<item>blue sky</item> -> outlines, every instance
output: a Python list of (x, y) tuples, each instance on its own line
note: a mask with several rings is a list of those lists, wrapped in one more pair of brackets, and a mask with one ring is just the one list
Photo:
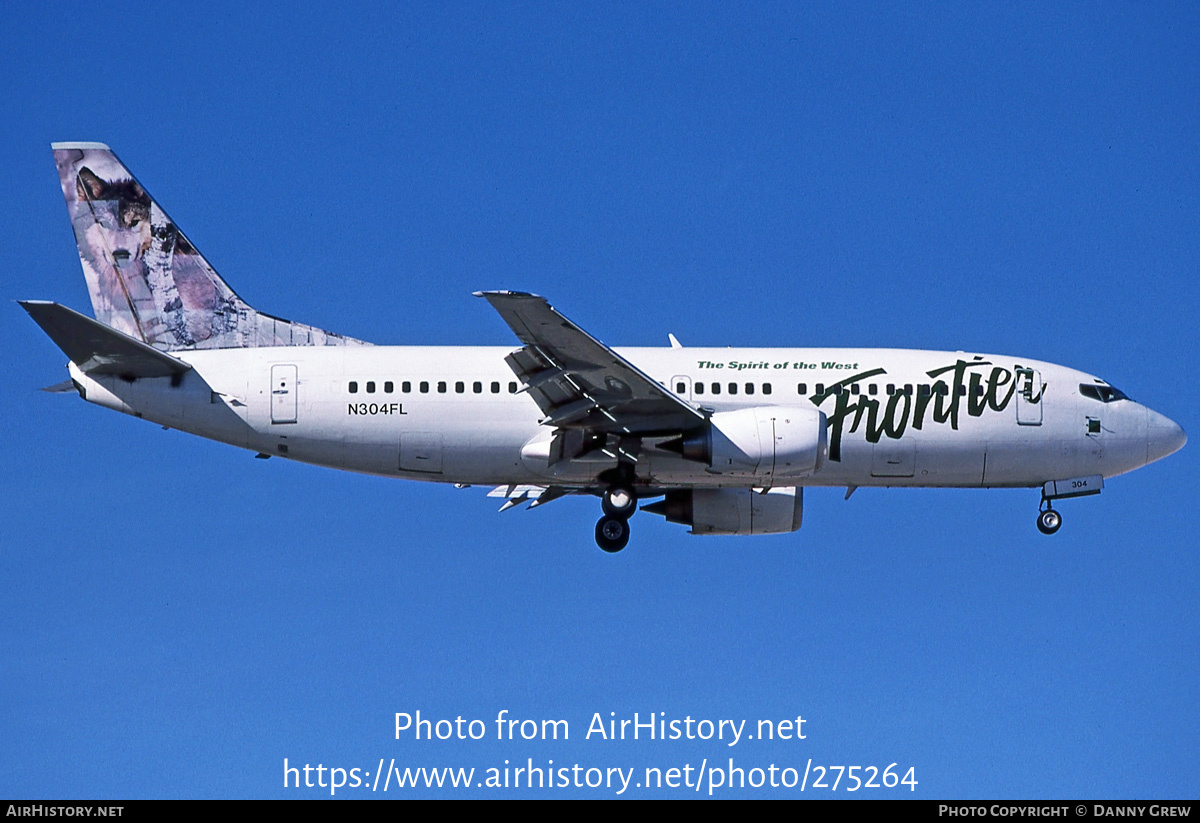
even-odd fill
[[(904, 347), (1013, 353), (1095, 372), (1194, 433), (1200, 135), (1200, 12), (1178, 4), (985, 5), (465, 4), (121, 9), (3, 6), (4, 202), (0, 216), (6, 295), (90, 308), (50, 154), (51, 140), (107, 141), (244, 299), (264, 311), (384, 344), (514, 344), (512, 333), (473, 290), (511, 288), (538, 292), (610, 345), (664, 345), (671, 331), (687, 345)], [(744, 768), (814, 764), (915, 767), (918, 797), (1197, 797), (1200, 793), (1195, 447), (1110, 483), (1102, 496), (1064, 504), (1065, 527), (1052, 539), (1035, 531), (1036, 491), (809, 491), (802, 531), (779, 537), (706, 539), (640, 514), (629, 550), (610, 558), (593, 546), (594, 500), (498, 514), (484, 491), (400, 482), (266, 460), (36, 389), (65, 379), (63, 357), (14, 303), (0, 327), (5, 364), (0, 561), (0, 797), (324, 796), (329, 790), (283, 790), (283, 762), (375, 770), (381, 758), (412, 766), (492, 766), (675, 767), (729, 759)], [(593, 713), (719, 719), (805, 718), (805, 741), (585, 741)], [(395, 741), (393, 714), (420, 710), (423, 717), (568, 719), (570, 741)], [(612, 790), (569, 788), (532, 794), (612, 796)]]

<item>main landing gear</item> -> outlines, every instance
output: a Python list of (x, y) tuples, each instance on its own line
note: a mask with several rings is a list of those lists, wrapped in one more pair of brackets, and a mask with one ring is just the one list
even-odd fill
[(628, 520), (637, 509), (637, 496), (632, 486), (623, 482), (617, 482), (607, 488), (602, 496), (602, 506), (604, 515), (597, 524), (595, 532), (596, 541), (599, 547), (606, 552), (613, 553), (621, 551), (628, 544), (630, 533)]

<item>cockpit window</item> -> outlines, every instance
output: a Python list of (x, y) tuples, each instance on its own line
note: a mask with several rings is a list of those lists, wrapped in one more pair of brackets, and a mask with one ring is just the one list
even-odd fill
[(1086, 397), (1106, 403), (1129, 399), (1125, 393), (1114, 387), (1106, 385), (1092, 384), (1080, 384), (1079, 389), (1081, 394)]

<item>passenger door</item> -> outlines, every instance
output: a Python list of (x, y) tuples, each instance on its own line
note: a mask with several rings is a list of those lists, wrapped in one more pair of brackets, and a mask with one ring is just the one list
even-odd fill
[(1018, 368), (1016, 372), (1017, 385), (1016, 390), (1017, 421), (1019, 425), (1041, 425), (1043, 419), (1042, 398), (1044, 387), (1039, 372), (1035, 370)]
[(297, 367), (293, 365), (274, 365), (271, 369), (271, 383), (270, 387), (271, 405), (271, 423), (276, 424), (289, 424), (297, 422)]

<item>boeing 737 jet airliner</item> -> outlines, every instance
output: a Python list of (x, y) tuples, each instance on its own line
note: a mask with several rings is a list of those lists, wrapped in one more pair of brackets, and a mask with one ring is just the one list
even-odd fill
[(1050, 535), (1062, 525), (1054, 500), (1099, 493), (1105, 480), (1180, 450), (1187, 437), (1178, 425), (1090, 374), (1027, 358), (974, 353), (876, 349), (740, 349), (671, 347), (611, 349), (577, 326), (536, 295), (506, 291), (479, 292), (515, 332), (520, 348), (378, 346), (259, 312), (238, 297), (105, 144), (60, 142), (52, 147), (96, 319), (53, 302), (22, 301), (24, 308), (69, 358), (70, 381), (53, 388), (137, 417), (270, 456), (385, 476), (467, 485), (488, 484), (505, 509), (527, 501), (532, 508), (573, 493), (599, 496), (603, 512), (594, 532), (601, 549), (616, 553), (629, 541), (629, 518), (640, 508), (691, 527), (692, 534), (766, 534), (799, 529), (804, 486), (868, 486), (1041, 488), (1038, 529)]

